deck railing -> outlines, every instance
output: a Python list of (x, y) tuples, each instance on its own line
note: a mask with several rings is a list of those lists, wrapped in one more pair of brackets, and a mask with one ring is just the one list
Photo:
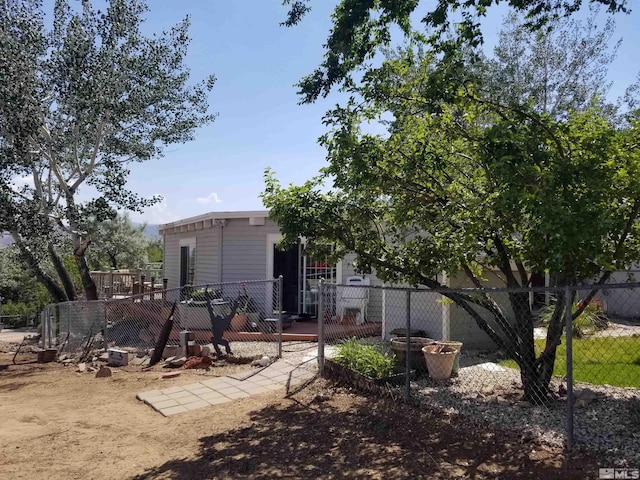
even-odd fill
[(91, 275), (96, 285), (99, 297), (102, 298), (115, 298), (141, 294), (147, 292), (165, 290), (167, 289), (167, 280), (162, 277), (162, 270), (158, 268), (146, 268), (144, 269), (110, 270), (108, 271), (92, 271)]

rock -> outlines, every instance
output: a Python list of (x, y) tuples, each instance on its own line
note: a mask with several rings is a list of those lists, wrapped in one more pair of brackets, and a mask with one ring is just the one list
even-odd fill
[(564, 384), (560, 384), (558, 387), (558, 394), (561, 396), (566, 396), (567, 394), (567, 389), (565, 385)]
[(494, 389), (491, 387), (483, 387), (480, 393), (485, 397), (490, 396), (494, 394)]
[(260, 365), (264, 367), (268, 366), (270, 362), (270, 357), (265, 355), (260, 360)]
[(177, 377), (181, 375), (181, 372), (179, 371), (174, 371), (176, 372), (172, 372), (164, 374), (163, 374), (161, 378), (164, 379), (169, 379)]
[(96, 374), (95, 378), (102, 378), (111, 377), (112, 375), (112, 370), (108, 367), (104, 366), (100, 368)]
[(583, 388), (585, 389), (580, 390), (575, 393), (575, 397), (574, 406), (577, 408), (583, 408), (587, 406), (595, 400), (597, 399), (597, 394), (592, 390), (588, 388)]
[(186, 357), (182, 357), (178, 358), (175, 358), (169, 362), (168, 362), (171, 366), (175, 367), (179, 367), (183, 366), (187, 359)]
[(102, 361), (108, 361), (109, 358), (108, 353), (105, 352), (99, 356), (99, 360)]
[(177, 345), (169, 345), (165, 347), (163, 351), (162, 358), (169, 360), (169, 358), (174, 358), (177, 354), (180, 347)]
[(86, 371), (87, 367), (86, 363), (82, 363), (78, 364), (78, 369), (77, 371), (81, 373)]
[(329, 401), (331, 397), (330, 396), (323, 393), (318, 393), (312, 398), (311, 402), (319, 402), (317, 403)]
[(68, 358), (66, 354), (61, 354), (58, 359), (59, 361), (64, 363), (64, 361)]
[(206, 345), (205, 345), (201, 347), (201, 356), (205, 357), (210, 356), (212, 350), (212, 346)]
[(131, 360), (130, 364), (134, 366), (139, 366), (143, 365), (143, 364), (148, 357), (143, 356), (141, 357), (137, 357), (137, 356)]

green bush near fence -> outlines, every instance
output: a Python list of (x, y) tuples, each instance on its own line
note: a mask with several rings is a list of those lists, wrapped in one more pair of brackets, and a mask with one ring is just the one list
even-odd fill
[[(603, 385), (608, 385), (624, 387), (640, 387), (640, 335), (619, 337), (594, 337), (577, 339), (573, 339), (573, 371), (574, 381)], [(554, 370), (554, 374), (560, 376), (566, 376), (566, 344), (563, 337), (563, 342), (558, 348)], [(514, 360), (503, 360), (500, 365), (513, 368), (519, 368)], [(536, 349), (538, 354), (544, 350), (545, 339), (538, 339), (536, 343)]]
[(364, 344), (354, 337), (343, 341), (337, 347), (337, 352), (333, 360), (337, 363), (354, 371), (366, 376), (377, 379), (388, 377), (394, 372), (395, 358), (391, 355), (385, 353), (380, 345)]

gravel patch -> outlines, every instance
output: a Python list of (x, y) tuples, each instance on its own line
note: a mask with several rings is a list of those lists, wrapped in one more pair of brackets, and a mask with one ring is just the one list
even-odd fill
[[(420, 403), (448, 414), (459, 414), (469, 417), (479, 424), (491, 425), (521, 431), (524, 439), (536, 439), (549, 445), (562, 446), (566, 444), (566, 426), (567, 422), (566, 397), (559, 395), (557, 400), (546, 406), (535, 406), (523, 401), (519, 371), (479, 359), (472, 359), (473, 365), (460, 369), (458, 376), (445, 381), (436, 381), (426, 378), (411, 383)], [(601, 454), (617, 466), (637, 467), (640, 463), (640, 389), (575, 383), (574, 390), (578, 399), (581, 395), (589, 400), (585, 406), (576, 406), (574, 416), (574, 445)], [(553, 378), (551, 391), (564, 393), (561, 378)]]

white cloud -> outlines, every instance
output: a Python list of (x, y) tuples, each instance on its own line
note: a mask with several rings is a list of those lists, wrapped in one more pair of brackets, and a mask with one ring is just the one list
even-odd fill
[(197, 198), (197, 202), (204, 205), (212, 203), (222, 203), (222, 200), (219, 198), (217, 193), (213, 192), (206, 197)]
[(146, 222), (149, 224), (164, 224), (173, 222), (182, 218), (179, 214), (169, 208), (166, 200), (164, 197), (162, 200), (154, 205), (147, 208), (142, 213), (132, 212), (130, 214), (131, 219), (136, 222)]

